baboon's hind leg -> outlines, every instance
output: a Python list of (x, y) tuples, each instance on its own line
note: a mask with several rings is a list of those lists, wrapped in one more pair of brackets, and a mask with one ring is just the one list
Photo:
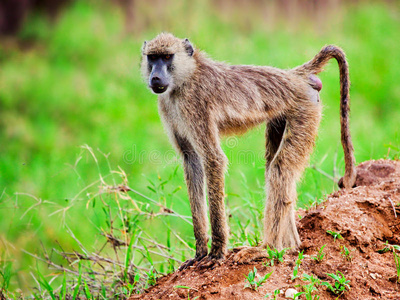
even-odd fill
[(268, 257), (267, 251), (263, 250), (268, 246), (281, 250), (285, 248), (297, 249), (300, 244), (300, 240), (295, 223), (295, 213), (294, 209), (297, 196), (296, 191), (296, 182), (300, 177), (304, 169), (314, 145), (314, 141), (317, 133), (320, 117), (320, 106), (310, 103), (304, 103), (295, 110), (287, 114), (287, 119), (275, 119), (267, 126), (266, 135), (267, 140), (266, 145), (266, 181), (267, 197), (264, 220), (264, 239), (261, 247), (253, 248), (246, 248), (235, 254), (234, 260), (239, 263), (246, 263), (255, 260)]
[[(264, 238), (262, 247), (270, 246), (280, 250), (284, 248), (289, 248), (296, 249), (300, 245), (300, 241), (295, 222), (295, 205), (297, 197), (296, 188), (296, 183), (302, 174), (313, 148), (320, 120), (321, 110), (320, 106), (312, 103), (303, 103), (288, 115), (286, 122), (286, 128), (278, 149), (271, 138), (267, 144), (267, 157), (266, 182), (267, 198), (265, 210), (264, 225)], [(271, 133), (270, 129), (267, 134)], [(271, 154), (275, 152), (273, 156)]]
[[(273, 120), (267, 123), (266, 130), (266, 168), (268, 169), (270, 164), (275, 156), (281, 144), (282, 139), (285, 132), (286, 126), (286, 120), (282, 117)], [(234, 255), (233, 260), (238, 263), (248, 263), (252, 261), (260, 260), (268, 257), (267, 251), (262, 247), (241, 247), (233, 249), (238, 252)]]

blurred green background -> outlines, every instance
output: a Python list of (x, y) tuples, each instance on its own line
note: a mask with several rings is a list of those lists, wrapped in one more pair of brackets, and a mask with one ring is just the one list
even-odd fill
[[(345, 50), (350, 65), (351, 89), (351, 128), (357, 161), (398, 156), (400, 143), (399, 131), (400, 109), (400, 13), (398, 1), (227, 1), (176, 0), (122, 1), (78, 1), (67, 1), (60, 9), (46, 7), (46, 1), (37, 9), (32, 5), (23, 11), (19, 28), (7, 31), (4, 23), (10, 7), (0, 6), (4, 32), (0, 40), (0, 260), (13, 262), (14, 277), (9, 288), (29, 293), (32, 283), (30, 273), (35, 267), (35, 261), (20, 249), (40, 254), (42, 245), (48, 250), (58, 242), (67, 250), (77, 246), (66, 232), (65, 224), (90, 247), (96, 237), (97, 227), (103, 222), (96, 212), (88, 209), (85, 188), (99, 180), (99, 176), (120, 168), (126, 172), (131, 187), (151, 197), (153, 191), (147, 188), (153, 179), (169, 177), (180, 163), (169, 143), (158, 116), (156, 96), (148, 91), (139, 73), (140, 49), (144, 40), (153, 38), (160, 31), (169, 31), (180, 37), (188, 37), (195, 46), (206, 51), (212, 58), (234, 64), (270, 65), (281, 68), (294, 67), (310, 59), (326, 44), (337, 44)], [(343, 172), (343, 155), (340, 143), (339, 116), (339, 75), (336, 62), (332, 62), (320, 76), (324, 85), (321, 94), (324, 112), (316, 148), (309, 162), (314, 168), (308, 168), (298, 189), (300, 207), (306, 205), (337, 189), (335, 182)], [(264, 125), (238, 138), (224, 139), (223, 147), (230, 161), (226, 187), (228, 205), (241, 206), (244, 189), (258, 192), (258, 205), (263, 206), (264, 157)], [(191, 215), (181, 168), (168, 184), (173, 189), (183, 187), (175, 195), (174, 209), (185, 215)], [(192, 229), (186, 223), (175, 229), (192, 240)], [(77, 200), (74, 206), (66, 211), (57, 212), (73, 201)], [(85, 149), (84, 144), (92, 148), (97, 160)]]

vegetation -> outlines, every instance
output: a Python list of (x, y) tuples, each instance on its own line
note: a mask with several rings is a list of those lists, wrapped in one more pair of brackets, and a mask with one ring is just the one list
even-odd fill
[(257, 270), (255, 266), (253, 270), (250, 270), (249, 274), (246, 277), (246, 283), (244, 287), (245, 288), (250, 288), (256, 291), (257, 291), (258, 287), (259, 287), (272, 275), (273, 271), (269, 273), (262, 277), (257, 274)]
[(315, 285), (311, 283), (302, 286), (304, 292), (302, 292), (300, 293), (305, 295), (306, 300), (317, 300), (321, 297), (319, 295), (313, 294), (313, 292), (317, 292), (319, 290), (314, 286)]
[(322, 262), (323, 258), (324, 260), (325, 255), (324, 251), (323, 251), (326, 246), (326, 244), (322, 246), (318, 252), (316, 256), (311, 256), (311, 260), (312, 259), (318, 262), (318, 263)]
[[(74, 232), (63, 218), (65, 211), (73, 210), (78, 201), (77, 197), (69, 201), (69, 205), (56, 212), (65, 224), (66, 231), (75, 244), (75, 248), (71, 250), (65, 249), (61, 243), (52, 249), (43, 249), (38, 255), (24, 250), (25, 253), (46, 264), (53, 271), (51, 275), (43, 274), (43, 268), (36, 267), (36, 272), (32, 275), (38, 284), (37, 298), (56, 297), (56, 295), (65, 295), (72, 298), (84, 295), (90, 298), (126, 298), (133, 293), (139, 293), (150, 286), (155, 284), (160, 273), (170, 273), (185, 260), (186, 253), (190, 253), (195, 246), (183, 240), (171, 224), (191, 223), (190, 218), (179, 214), (171, 206), (171, 202), (177, 189), (170, 190), (169, 182), (176, 175), (175, 171), (166, 179), (160, 177), (153, 181), (149, 180), (149, 186), (155, 196), (151, 198), (131, 188), (126, 175), (122, 170), (111, 170), (106, 174), (100, 174), (100, 179), (90, 184), (84, 190), (87, 200), (85, 204), (88, 210), (94, 213), (98, 220), (96, 224), (96, 240), (93, 246), (89, 248), (86, 240), (81, 238), (79, 232)], [(159, 237), (158, 232), (147, 225), (155, 222), (164, 227), (162, 240), (158, 241)], [(4, 266), (2, 274), (8, 284), (11, 275), (9, 264)], [(95, 162), (99, 160), (91, 148), (85, 147), (86, 151), (90, 153)], [(68, 275), (68, 282), (64, 279)]]
[(274, 265), (274, 261), (277, 261), (277, 263), (282, 262), (283, 262), (283, 257), (286, 252), (289, 248), (285, 248), (280, 251), (276, 249), (271, 249), (268, 245), (266, 250), (268, 254), (268, 259), (265, 264), (268, 266), (272, 266)]
[(334, 239), (334, 241), (337, 239), (343, 239), (343, 238), (340, 232), (330, 231), (332, 230), (327, 230), (327, 233), (331, 235)]
[[(397, 282), (400, 283), (400, 255), (394, 250), (393, 249), (393, 254), (396, 268), (397, 276)], [(400, 251), (400, 246), (396, 246), (398, 247), (397, 250)]]
[(273, 294), (269, 293), (268, 292), (265, 296), (265, 298), (269, 299), (273, 299), (273, 300), (277, 299), (278, 295), (282, 292), (278, 289), (274, 290)]
[(341, 254), (347, 259), (345, 260), (351, 261), (353, 257), (350, 253), (350, 251), (344, 244), (343, 246), (341, 246), (342, 249)]
[(325, 281), (321, 282), (321, 285), (325, 286), (329, 289), (328, 290), (335, 294), (340, 296), (341, 295), (345, 292), (350, 289), (349, 282), (350, 284), (350, 280), (347, 280), (343, 274), (339, 271), (337, 271), (336, 274), (331, 273), (327, 273), (328, 276), (334, 279), (334, 281), (333, 285), (330, 283)]
[[(345, 6), (334, 12), (334, 17), (326, 16), (333, 22), (312, 23), (305, 17), (294, 27), (280, 25), (282, 20), (268, 18), (239, 9), (227, 17), (209, 1), (194, 0), (185, 4), (175, 0), (161, 12), (144, 1), (132, 33), (126, 29), (124, 12), (108, 1), (78, 0), (65, 8), (55, 20), (51, 21), (39, 15), (31, 15), (16, 41), (5, 39), (0, 43), (0, 233), (0, 297), (13, 298), (28, 296), (67, 299), (81, 297), (91, 298), (124, 297), (137, 293), (155, 282), (159, 274), (171, 273), (182, 261), (194, 255), (194, 242), (183, 171), (158, 117), (156, 97), (147, 91), (139, 72), (140, 50), (143, 40), (151, 38), (161, 30), (173, 31), (177, 36), (186, 36), (216, 59), (236, 64), (259, 64), (287, 68), (296, 66), (311, 58), (323, 44), (334, 43), (345, 49), (349, 60), (352, 84), (352, 128), (357, 161), (385, 157), (398, 158), (400, 146), (398, 122), (400, 118), (400, 90), (397, 80), (400, 76), (400, 61), (393, 59), (400, 51), (400, 44), (396, 42), (400, 26), (398, 14), (387, 4), (381, 3)], [(224, 139), (222, 146), (230, 162), (226, 188), (227, 211), (233, 235), (229, 246), (258, 244), (261, 239), (262, 217), (264, 198), (264, 134), (262, 126), (241, 137)], [(320, 95), (324, 105), (324, 116), (314, 154), (298, 188), (298, 206), (303, 207), (316, 202), (335, 188), (344, 166), (340, 142), (338, 69), (333, 62), (321, 76), (324, 86)]]
[(296, 264), (293, 271), (293, 275), (291, 279), (291, 280), (295, 280), (298, 276), (298, 274), (299, 268), (301, 264), (304, 257), (303, 253), (304, 251), (304, 250), (300, 252), (299, 251), (298, 259), (297, 257)]
[[(197, 290), (187, 286), (175, 286), (174, 288), (178, 289), (180, 288), (187, 289), (188, 291), (188, 298), (186, 299), (190, 300), (191, 299), (190, 296), (190, 290), (194, 290), (197, 291)], [(191, 298), (194, 300), (199, 298), (199, 296), (194, 297), (196, 298)]]
[(392, 251), (396, 268), (397, 282), (400, 283), (400, 255), (397, 253), (400, 252), (400, 246), (398, 245), (390, 245), (387, 240), (384, 248), (377, 251), (379, 253), (385, 253), (391, 251)]
[(314, 277), (314, 275), (303, 274), (303, 276), (302, 280), (304, 281), (308, 281), (309, 283), (305, 285), (302, 286), (302, 288), (304, 292), (302, 292), (307, 300), (316, 300), (320, 299), (320, 296), (315, 292), (318, 292), (317, 286), (321, 285), (321, 281), (318, 277)]

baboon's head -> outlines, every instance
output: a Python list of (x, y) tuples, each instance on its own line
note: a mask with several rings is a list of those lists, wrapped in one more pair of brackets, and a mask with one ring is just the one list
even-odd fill
[(188, 39), (179, 39), (169, 33), (161, 33), (152, 40), (144, 42), (142, 49), (142, 62), (141, 64), (142, 74), (148, 85), (154, 93), (159, 94), (166, 92), (167, 90), (171, 91), (180, 86), (187, 80), (188, 80), (195, 70), (196, 64), (193, 55), (195, 50)]

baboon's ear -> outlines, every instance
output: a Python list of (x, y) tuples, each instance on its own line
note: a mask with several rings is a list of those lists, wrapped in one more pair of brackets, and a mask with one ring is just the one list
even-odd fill
[(144, 50), (146, 46), (147, 42), (148, 41), (144, 41), (144, 42), (141, 49), (142, 55), (144, 52)]
[(194, 49), (192, 45), (188, 39), (186, 38), (183, 43), (184, 43), (184, 45), (185, 49), (189, 56), (192, 56), (194, 52)]

